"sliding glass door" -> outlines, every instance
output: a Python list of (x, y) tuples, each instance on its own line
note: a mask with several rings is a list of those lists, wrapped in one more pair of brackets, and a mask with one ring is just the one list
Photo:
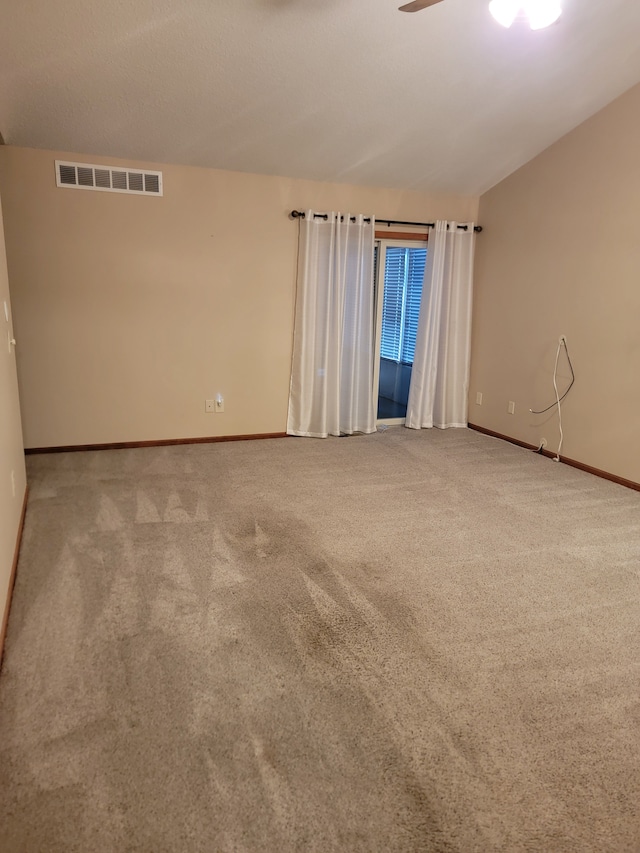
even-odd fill
[(376, 282), (377, 294), (377, 342), (375, 383), (378, 390), (378, 421), (387, 424), (404, 424), (413, 361), (427, 250), (424, 242), (412, 243), (390, 240), (381, 240), (377, 246)]

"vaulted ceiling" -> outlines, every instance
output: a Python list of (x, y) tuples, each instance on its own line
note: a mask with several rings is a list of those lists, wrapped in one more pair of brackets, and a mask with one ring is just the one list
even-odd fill
[(562, 0), (564, 12), (558, 24), (534, 33), (523, 24), (505, 31), (487, 13), (488, 0), (448, 0), (414, 15), (398, 12), (399, 0), (29, 0), (21, 3), (0, 0), (0, 130), (7, 144), (350, 183), (473, 194), (483, 192), (638, 81), (640, 77), (640, 0)]

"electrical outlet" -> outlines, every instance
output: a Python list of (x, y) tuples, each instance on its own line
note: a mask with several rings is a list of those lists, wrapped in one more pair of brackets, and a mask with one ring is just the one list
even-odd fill
[(515, 414), (515, 402), (513, 401), (509, 401), (508, 404), (508, 413), (512, 415)]
[(205, 400), (205, 411), (208, 413), (213, 413), (217, 410), (216, 409), (215, 405), (216, 401), (212, 399), (210, 400)]
[(215, 400), (215, 409), (214, 409), (216, 413), (224, 413), (224, 399), (222, 395), (218, 394)]
[(539, 449), (542, 449), (546, 447), (547, 445), (547, 439), (544, 437), (542, 437), (539, 442)]
[(475, 401), (477, 405), (482, 405), (483, 396), (482, 392), (477, 392), (476, 395), (476, 399)]

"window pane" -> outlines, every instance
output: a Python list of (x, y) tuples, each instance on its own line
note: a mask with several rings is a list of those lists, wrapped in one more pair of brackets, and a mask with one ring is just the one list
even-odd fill
[(410, 364), (413, 362), (426, 259), (426, 248), (410, 248), (388, 247), (386, 254), (382, 318), (381, 357)]
[(400, 361), (400, 350), (402, 331), (402, 322), (405, 276), (405, 260), (406, 250), (401, 248), (393, 248), (389, 247), (386, 252), (382, 319), (381, 356), (396, 361)]
[(404, 327), (402, 341), (401, 361), (408, 363), (413, 363), (418, 322), (426, 259), (426, 249), (407, 249), (406, 301), (405, 308)]

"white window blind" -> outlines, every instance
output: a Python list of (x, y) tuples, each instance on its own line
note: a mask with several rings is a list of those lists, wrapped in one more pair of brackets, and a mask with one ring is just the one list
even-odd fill
[(426, 259), (426, 248), (410, 248), (388, 247), (386, 253), (382, 315), (381, 356), (398, 362), (413, 363), (418, 320)]

